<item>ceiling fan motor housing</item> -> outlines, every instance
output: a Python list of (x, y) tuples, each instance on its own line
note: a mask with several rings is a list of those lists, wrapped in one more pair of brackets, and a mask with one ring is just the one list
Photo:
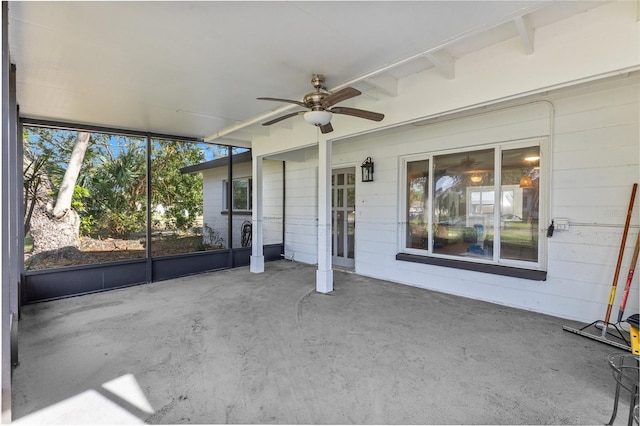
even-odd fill
[(322, 101), (330, 94), (324, 86), (325, 76), (321, 74), (313, 74), (312, 77), (311, 82), (316, 91), (308, 94), (304, 96), (303, 101), (312, 111), (320, 111), (325, 109), (322, 106)]
[(318, 89), (318, 91), (307, 94), (302, 101), (312, 110), (316, 111), (325, 110), (322, 106), (322, 101), (330, 94), (322, 89)]
[(313, 74), (312, 77), (311, 82), (314, 88), (319, 89), (324, 89), (325, 76), (321, 74)]

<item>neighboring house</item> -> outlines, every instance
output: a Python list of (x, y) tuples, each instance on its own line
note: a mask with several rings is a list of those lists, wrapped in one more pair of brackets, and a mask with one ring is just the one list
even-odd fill
[[(228, 164), (228, 157), (224, 157), (180, 169), (182, 173), (202, 173), (203, 179), (203, 222), (204, 226), (203, 237), (204, 242), (208, 244), (222, 243), (228, 248), (229, 234), (229, 210), (227, 194), (229, 189)], [(232, 247), (237, 248), (250, 245), (250, 238), (247, 242), (247, 232), (251, 227), (244, 226), (252, 221), (252, 201), (253, 187), (251, 161), (251, 151), (233, 155), (232, 170), (233, 174), (232, 209)], [(264, 161), (264, 202), (265, 206), (264, 227), (264, 244), (272, 244), (283, 243), (283, 163), (279, 161)]]

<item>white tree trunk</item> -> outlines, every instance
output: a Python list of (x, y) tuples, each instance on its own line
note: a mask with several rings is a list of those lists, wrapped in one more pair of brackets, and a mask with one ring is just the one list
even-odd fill
[(88, 145), (90, 137), (90, 133), (86, 132), (79, 132), (77, 136), (77, 140), (75, 144), (61, 184), (52, 214), (54, 218), (60, 218), (70, 209), (76, 183)]
[(84, 132), (79, 132), (55, 203), (55, 207), (51, 207), (53, 201), (50, 194), (51, 188), (48, 182), (48, 176), (43, 184), (31, 218), (30, 232), (33, 242), (32, 256), (41, 253), (61, 255), (62, 254), (69, 255), (74, 253), (79, 245), (79, 235), (80, 219), (78, 215), (71, 207), (71, 203), (75, 187), (90, 137), (90, 133)]

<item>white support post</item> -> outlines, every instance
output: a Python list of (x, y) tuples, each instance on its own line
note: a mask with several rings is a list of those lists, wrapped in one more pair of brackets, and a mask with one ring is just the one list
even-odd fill
[(316, 291), (322, 293), (329, 293), (333, 291), (333, 276), (331, 252), (331, 145), (331, 141), (320, 139), (318, 145), (319, 152), (318, 191), (318, 268), (316, 274)]
[(250, 271), (253, 273), (264, 273), (263, 233), (263, 160), (261, 156), (252, 158), (252, 244), (252, 253), (250, 261)]

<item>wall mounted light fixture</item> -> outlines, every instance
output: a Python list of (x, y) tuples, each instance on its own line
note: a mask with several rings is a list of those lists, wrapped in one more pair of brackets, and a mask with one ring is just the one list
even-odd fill
[(372, 162), (371, 157), (367, 157), (361, 166), (362, 170), (362, 182), (372, 182), (373, 180), (374, 167), (374, 163)]

